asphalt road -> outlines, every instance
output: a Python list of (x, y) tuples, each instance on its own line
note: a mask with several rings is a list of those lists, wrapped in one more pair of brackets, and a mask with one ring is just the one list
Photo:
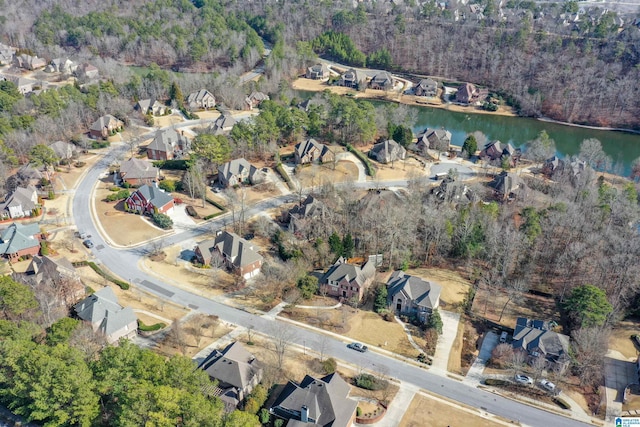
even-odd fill
[[(95, 246), (91, 251), (100, 263), (115, 274), (160, 297), (204, 313), (217, 315), (223, 321), (247, 327), (253, 326), (256, 331), (272, 336), (286, 335), (286, 341), (318, 351), (363, 368), (381, 372), (389, 376), (445, 397), (528, 426), (564, 427), (588, 425), (493, 394), (373, 351), (359, 353), (346, 348), (347, 341), (342, 342), (311, 330), (295, 326), (280, 320), (257, 316), (169, 285), (137, 268), (139, 260), (150, 252), (151, 244), (130, 248), (119, 249), (109, 246), (95, 226), (90, 211), (90, 200), (93, 186), (119, 154), (127, 151), (127, 146), (123, 145), (114, 149), (89, 170), (77, 188), (73, 202), (73, 216), (78, 229), (91, 234)], [(225, 219), (219, 217), (211, 222), (163, 239), (164, 245), (171, 245), (223, 226)], [(284, 200), (293, 197), (289, 195), (266, 200), (250, 208), (246, 214), (247, 218), (266, 209), (280, 205)], [(384, 182), (387, 187), (406, 185), (406, 181)]]

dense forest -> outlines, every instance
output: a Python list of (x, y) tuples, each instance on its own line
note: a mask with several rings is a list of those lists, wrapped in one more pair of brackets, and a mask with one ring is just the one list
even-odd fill
[[(629, 16), (621, 20), (615, 13), (596, 8), (582, 10), (577, 2), (555, 3), (538, 3), (530, 1), (509, 1), (501, 8), (492, 0), (479, 2), (481, 14), (472, 13), (467, 5), (452, 0), (444, 10), (434, 1), (420, 5), (410, 2), (398, 7), (386, 2), (362, 2), (354, 10), (352, 2), (301, 2), (291, 1), (278, 6), (269, 2), (230, 2), (210, 0), (141, 1), (130, 2), (125, 9), (117, 2), (85, 2), (79, 7), (65, 7), (65, 3), (23, 1), (6, 3), (1, 14), (3, 40), (32, 50), (50, 59), (63, 54), (108, 58), (139, 65), (159, 64), (164, 67), (182, 70), (211, 70), (238, 75), (260, 61), (264, 47), (260, 35), (274, 45), (274, 52), (267, 65), (267, 76), (280, 79), (313, 60), (313, 51), (351, 63), (407, 71), (485, 85), (502, 94), (524, 115), (547, 116), (568, 122), (638, 128), (638, 93), (639, 31)], [(328, 43), (341, 49), (329, 48)]]

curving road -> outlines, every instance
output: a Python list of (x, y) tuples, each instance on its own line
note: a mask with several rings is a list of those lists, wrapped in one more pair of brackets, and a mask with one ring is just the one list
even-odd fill
[[(281, 336), (286, 329), (287, 342), (318, 350), (322, 348), (324, 353), (362, 368), (382, 372), (392, 377), (453, 400), (514, 421), (527, 426), (564, 427), (583, 426), (587, 424), (501, 397), (449, 378), (442, 372), (436, 373), (372, 351), (363, 354), (347, 349), (345, 343), (314, 331), (264, 316), (257, 316), (172, 286), (138, 269), (138, 262), (150, 252), (151, 244), (120, 249), (109, 246), (98, 231), (91, 216), (92, 190), (94, 185), (117, 156), (127, 151), (127, 145), (115, 148), (89, 169), (77, 188), (73, 202), (73, 217), (78, 228), (91, 234), (95, 245), (92, 251), (97, 260), (116, 275), (160, 297), (204, 313), (218, 315), (223, 321), (244, 326), (253, 326), (256, 331), (269, 335)], [(165, 245), (171, 245), (223, 226), (224, 219), (219, 217), (212, 221), (162, 239)], [(250, 217), (267, 209), (279, 206), (292, 195), (275, 197), (261, 202), (248, 209), (246, 216)], [(406, 180), (385, 182), (385, 186), (406, 186)], [(375, 185), (367, 182), (353, 184), (360, 187)]]

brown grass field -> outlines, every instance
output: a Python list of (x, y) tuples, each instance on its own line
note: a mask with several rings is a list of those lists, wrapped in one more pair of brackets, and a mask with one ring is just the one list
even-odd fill
[(505, 425), (474, 414), (474, 410), (468, 411), (447, 403), (422, 395), (416, 395), (412, 401), (407, 411), (399, 424), (400, 427), (422, 427), (426, 426), (433, 427), (465, 426), (482, 427), (495, 427)]

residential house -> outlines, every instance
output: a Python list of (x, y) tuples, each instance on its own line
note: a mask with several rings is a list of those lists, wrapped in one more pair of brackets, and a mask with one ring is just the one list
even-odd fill
[(263, 92), (255, 91), (254, 90), (245, 100), (248, 109), (251, 110), (254, 108), (258, 107), (262, 102), (270, 99), (268, 95), (264, 94)]
[(444, 129), (432, 129), (428, 128), (423, 132), (417, 136), (416, 150), (420, 152), (424, 152), (428, 149), (444, 152), (449, 150), (452, 134), (448, 131)]
[(29, 185), (25, 187), (17, 187), (5, 200), (0, 206), (0, 210), (2, 218), (22, 218), (27, 216), (31, 216), (39, 205), (38, 200), (38, 195), (36, 187), (32, 185)]
[(218, 180), (223, 187), (231, 187), (245, 183), (249, 183), (253, 185), (264, 182), (266, 178), (266, 172), (262, 169), (258, 169), (243, 158), (239, 158), (230, 161), (222, 165), (218, 170)]
[(24, 224), (13, 223), (0, 233), (0, 255), (12, 261), (16, 261), (23, 257), (33, 256), (38, 254), (40, 249), (40, 241), (42, 237), (39, 224)]
[(409, 275), (402, 271), (398, 270), (393, 273), (387, 282), (387, 289), (389, 310), (405, 315), (416, 315), (420, 321), (425, 322), (433, 311), (438, 308), (440, 300), (441, 287), (434, 283), (429, 282), (419, 277)]
[(154, 99), (147, 99), (149, 98), (140, 100), (135, 104), (134, 109), (141, 112), (143, 114), (150, 114), (154, 116), (161, 116), (167, 114), (167, 108), (165, 105)]
[(151, 160), (163, 160), (182, 159), (190, 150), (190, 142), (188, 138), (184, 136), (184, 132), (171, 128), (160, 130), (157, 131), (152, 142), (146, 147), (147, 157)]
[(90, 80), (98, 78), (99, 74), (99, 70), (94, 66), (88, 63), (83, 63), (78, 66), (74, 73), (76, 77), (86, 80)]
[(317, 161), (321, 163), (333, 162), (335, 159), (335, 154), (328, 146), (317, 142), (315, 139), (311, 138), (297, 144), (296, 144), (294, 153), (295, 157), (295, 164), (302, 164), (311, 163)]
[(384, 90), (388, 90), (393, 89), (395, 83), (395, 79), (391, 75), (391, 74), (385, 71), (381, 71), (374, 75), (369, 83), (370, 89)]
[(362, 266), (349, 263), (341, 256), (320, 279), (319, 282), (321, 292), (331, 296), (338, 297), (347, 300), (355, 300), (360, 301), (364, 295), (365, 291), (373, 281), (376, 270), (376, 263), (375, 258), (370, 257)]
[(43, 173), (43, 167), (36, 167), (30, 163), (27, 163), (19, 168), (17, 172), (9, 178), (11, 180), (15, 182), (16, 186), (25, 186), (32, 185), (37, 186), (45, 176)]
[(392, 139), (381, 142), (374, 145), (368, 153), (369, 157), (376, 159), (379, 163), (388, 163), (393, 162), (399, 160), (404, 160), (406, 156), (406, 149), (398, 143)]
[(484, 160), (495, 161), (508, 161), (511, 166), (515, 166), (516, 163), (520, 156), (520, 151), (512, 146), (511, 143), (503, 144), (498, 139), (487, 143), (481, 152), (479, 157)]
[(216, 107), (216, 103), (215, 97), (206, 89), (201, 89), (197, 91), (189, 94), (186, 100), (186, 104), (189, 109), (194, 110), (206, 110), (211, 109)]
[(270, 413), (277, 417), (288, 421), (287, 426), (298, 426), (347, 427), (352, 426), (355, 420), (356, 410), (358, 403), (349, 397), (350, 387), (336, 372), (319, 379), (306, 375), (300, 385), (290, 380), (269, 409)]
[(48, 145), (50, 149), (51, 148), (59, 159), (64, 160), (68, 160), (72, 158), (76, 155), (77, 150), (75, 145), (69, 143), (64, 141), (56, 141)]
[(216, 238), (202, 242), (196, 246), (195, 250), (198, 261), (204, 265), (210, 265), (212, 260), (223, 264), (231, 271), (245, 278), (249, 278), (253, 277), (259, 273), (263, 262), (263, 258), (257, 251), (253, 244), (237, 235), (226, 231), (217, 232)]
[(309, 194), (305, 200), (284, 213), (283, 217), (283, 221), (289, 224), (288, 228), (290, 232), (298, 234), (306, 230), (311, 231), (310, 229), (316, 230), (323, 227), (321, 225), (325, 220), (328, 213), (327, 206), (319, 200), (312, 194)]
[(468, 203), (477, 200), (477, 197), (473, 191), (468, 186), (461, 182), (456, 181), (452, 176), (446, 176), (439, 185), (431, 190), (431, 192), (440, 202), (459, 203)]
[(116, 176), (117, 179), (130, 185), (135, 186), (146, 184), (152, 184), (159, 179), (159, 169), (153, 166), (151, 162), (135, 158), (121, 162), (119, 172)]
[(17, 89), (22, 95), (26, 95), (35, 91), (39, 88), (45, 87), (48, 83), (44, 82), (40, 82), (32, 79), (16, 76), (6, 76), (5, 79), (14, 83)]
[(60, 73), (64, 75), (72, 75), (77, 69), (78, 65), (76, 64), (68, 58), (55, 58), (46, 66), (44, 71), (50, 73)]
[(349, 87), (354, 89), (358, 89), (365, 81), (365, 77), (361, 73), (354, 69), (349, 69), (341, 75), (337, 83), (340, 86)]
[(488, 95), (488, 89), (479, 89), (474, 85), (470, 83), (464, 83), (459, 86), (458, 90), (455, 96), (455, 100), (460, 103), (468, 104), (472, 104), (476, 102), (484, 100)]
[(45, 59), (30, 55), (26, 54), (21, 54), (19, 55), (15, 54), (13, 63), (16, 67), (32, 71), (45, 67), (47, 63)]
[(524, 188), (524, 184), (520, 178), (514, 173), (504, 171), (495, 177), (495, 179), (489, 185), (494, 188), (496, 196), (501, 200), (512, 200), (522, 195)]
[(16, 51), (16, 49), (10, 46), (5, 45), (1, 43), (0, 44), (0, 65), (7, 65), (12, 63), (13, 62), (13, 58)]
[(404, 200), (403, 199), (402, 193), (386, 189), (377, 189), (373, 188), (368, 190), (364, 196), (357, 202), (357, 210), (363, 215), (379, 215), (380, 211), (388, 209), (388, 206), (397, 206), (403, 204)]
[(414, 94), (417, 96), (428, 97), (436, 97), (438, 88), (438, 83), (431, 79), (421, 79), (415, 88)]
[(171, 213), (174, 206), (174, 200), (172, 196), (156, 186), (157, 185), (144, 185), (139, 188), (125, 200), (125, 210), (139, 214), (147, 214), (160, 213), (167, 214)]
[(123, 122), (112, 115), (108, 114), (97, 119), (90, 127), (89, 132), (89, 136), (95, 139), (106, 138), (116, 132), (121, 130), (124, 126)]
[(320, 80), (328, 79), (330, 76), (330, 71), (327, 65), (323, 64), (317, 64), (310, 67), (308, 67), (306, 72), (305, 77), (309, 79)]
[(541, 170), (541, 172), (549, 178), (560, 173), (564, 171), (565, 164), (564, 160), (561, 159), (556, 156), (554, 156), (546, 160)]
[(223, 401), (227, 412), (231, 412), (237, 408), (238, 404), (244, 400), (262, 380), (263, 372), (261, 365), (254, 356), (238, 341), (234, 341), (221, 351), (215, 350), (209, 355), (205, 359), (198, 367), (205, 371), (211, 379), (218, 382), (215, 394)]
[(514, 350), (523, 352), (529, 357), (529, 362), (533, 362), (536, 358), (544, 358), (549, 366), (562, 371), (567, 367), (570, 360), (569, 354), (570, 342), (570, 337), (552, 330), (556, 326), (555, 322), (536, 320), (521, 317), (516, 319), (516, 325), (514, 331), (512, 345)]
[(137, 334), (138, 325), (136, 316), (130, 307), (123, 307), (119, 305), (117, 298), (111, 287), (107, 286), (86, 298), (74, 306), (74, 311), (78, 318), (91, 324), (94, 331), (102, 333), (110, 344), (116, 343), (121, 339), (133, 339)]
[(34, 256), (29, 266), (26, 271), (26, 276), (23, 277), (23, 281), (33, 286), (44, 283), (48, 285), (53, 292), (48, 295), (53, 295), (54, 303), (69, 307), (85, 295), (85, 287), (80, 277), (70, 261), (64, 257), (38, 256)]
[(220, 135), (229, 133), (233, 128), (237, 122), (231, 115), (227, 114), (222, 114), (216, 119), (211, 127), (211, 129), (215, 135)]

